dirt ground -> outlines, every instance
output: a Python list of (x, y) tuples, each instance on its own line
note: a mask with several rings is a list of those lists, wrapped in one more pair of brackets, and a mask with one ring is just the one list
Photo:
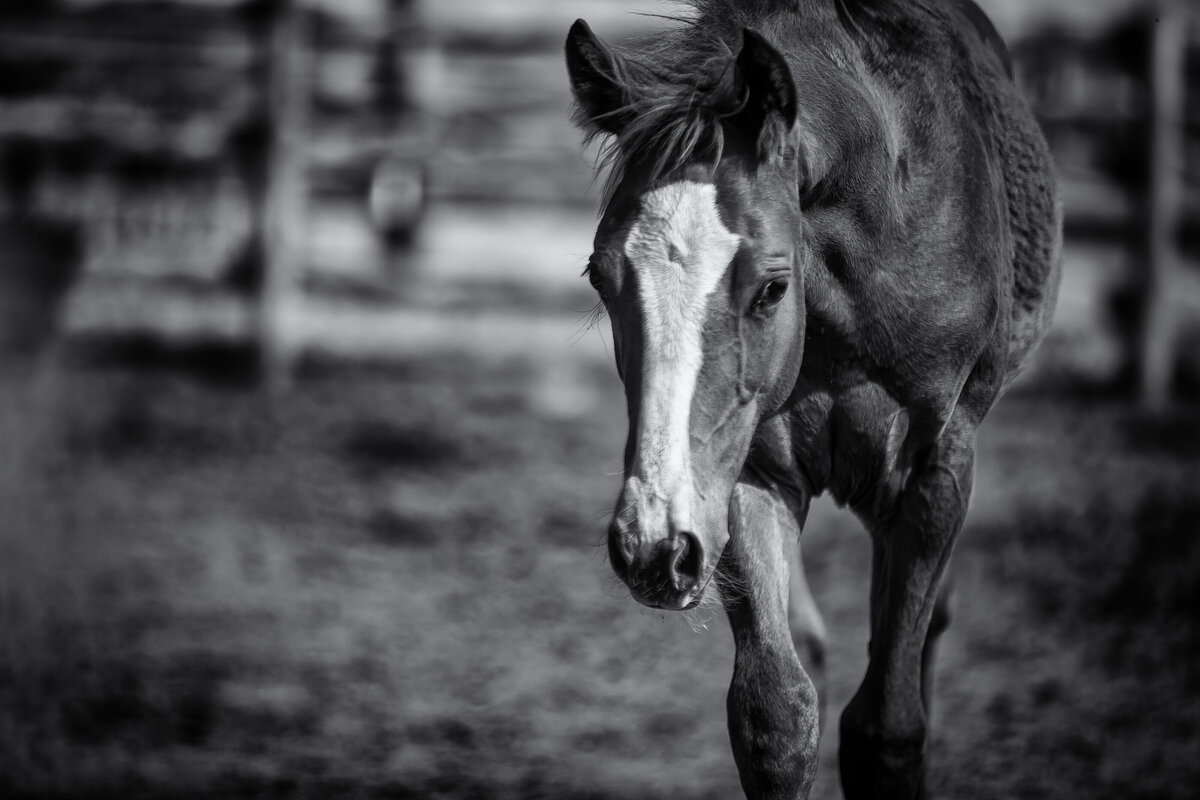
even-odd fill
[[(608, 570), (602, 542), (624, 435), (623, 407), (611, 366), (563, 372), (537, 359), (482, 365), (465, 357), (408, 361), (385, 370), (310, 367), (291, 394), (275, 401), (254, 390), (163, 371), (52, 365), (0, 410), (5, 449), (0, 608), (0, 795), (7, 797), (285, 797), (699, 799), (740, 797), (722, 713), (733, 648), (720, 613), (664, 614), (637, 606)], [(1200, 539), (1197, 534), (1200, 424), (1194, 415), (1147, 419), (1103, 393), (1026, 392), (1008, 397), (983, 429), (973, 509), (955, 559), (959, 611), (943, 647), (931, 752), (932, 788), (942, 798), (1185, 798), (1200, 786)], [(839, 712), (864, 671), (868, 539), (852, 516), (818, 503), (803, 539), (812, 584), (831, 630), (830, 708)], [(837, 798), (836, 719), (829, 723), (815, 798)]]

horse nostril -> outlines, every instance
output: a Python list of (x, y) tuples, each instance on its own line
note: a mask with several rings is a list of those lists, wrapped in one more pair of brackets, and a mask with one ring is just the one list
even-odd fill
[(686, 532), (679, 532), (675, 540), (663, 543), (666, 573), (675, 589), (679, 591), (685, 591), (695, 585), (699, 578), (702, 560), (702, 549), (698, 540), (693, 534)]
[(625, 542), (626, 538), (620, 527), (615, 523), (610, 527), (607, 539), (608, 551), (611, 565), (618, 576), (624, 576), (631, 564), (632, 557)]

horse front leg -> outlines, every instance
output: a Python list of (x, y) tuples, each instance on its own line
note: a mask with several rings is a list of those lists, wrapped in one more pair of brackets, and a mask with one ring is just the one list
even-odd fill
[(815, 776), (819, 735), (818, 694), (798, 658), (788, 620), (789, 562), (801, 524), (774, 492), (742, 482), (735, 490), (731, 505), (731, 538), (721, 562), (721, 589), (733, 632), (736, 650), (734, 670), (727, 700), (728, 722), (733, 752), (744, 791), (750, 800), (793, 800), (807, 798)]
[[(797, 543), (790, 573), (789, 608), (789, 624), (794, 647), (806, 672), (816, 688), (819, 701), (819, 716), (822, 732), (826, 724), (827, 677), (826, 668), (827, 633), (825, 625), (807, 581), (801, 551), (801, 546)], [(798, 529), (795, 536), (791, 536), (792, 541), (799, 537)], [(785, 534), (785, 544), (789, 537)]]
[(941, 582), (967, 509), (973, 475), (974, 429), (966, 427), (946, 433), (914, 475), (890, 515), (871, 526), (873, 548), (870, 658), (865, 678), (841, 717), (839, 758), (843, 789), (847, 800), (911, 800), (923, 794), (927, 719), (925, 694), (930, 690), (935, 640), (949, 620)]

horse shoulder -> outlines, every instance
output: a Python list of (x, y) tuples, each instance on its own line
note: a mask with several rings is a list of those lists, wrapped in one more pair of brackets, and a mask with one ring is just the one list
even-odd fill
[[(865, 362), (898, 399), (937, 405), (961, 388), (962, 376), (984, 349), (1008, 303), (1003, 248), (1003, 187), (977, 143), (958, 142), (944, 133), (941, 146), (928, 146), (923, 157), (879, 157), (860, 159), (855, 172), (841, 177), (844, 185), (830, 189), (828, 203), (809, 209), (807, 235), (814, 254), (805, 280), (810, 320), (824, 338), (817, 351), (828, 355), (830, 362)], [(901, 164), (911, 174), (896, 176)], [(991, 191), (976, 191), (977, 186), (991, 186)]]

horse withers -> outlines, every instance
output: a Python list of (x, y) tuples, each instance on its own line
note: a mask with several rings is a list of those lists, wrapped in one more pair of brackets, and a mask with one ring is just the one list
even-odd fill
[(911, 798), (922, 794), (934, 644), (949, 620), (943, 577), (971, 494), (976, 429), (1046, 332), (1057, 290), (1061, 219), (1047, 145), (1012, 81), (1005, 48), (984, 14), (969, 0), (693, 0), (689, 17), (633, 56), (610, 48), (580, 20), (570, 31), (565, 53), (580, 124), (589, 137), (606, 137), (610, 177), (587, 274), (608, 313), (629, 415), (625, 480), (608, 533), (611, 564), (641, 603), (664, 609), (690, 608), (714, 584), (729, 614), (737, 651), (727, 707), (732, 745), (745, 793), (752, 798), (805, 798), (815, 777), (819, 698), (806, 667), (819, 681), (825, 632), (800, 568), (797, 541), (812, 497), (826, 491), (861, 516), (872, 536), (869, 667), (840, 721), (840, 767), (847, 798)]

